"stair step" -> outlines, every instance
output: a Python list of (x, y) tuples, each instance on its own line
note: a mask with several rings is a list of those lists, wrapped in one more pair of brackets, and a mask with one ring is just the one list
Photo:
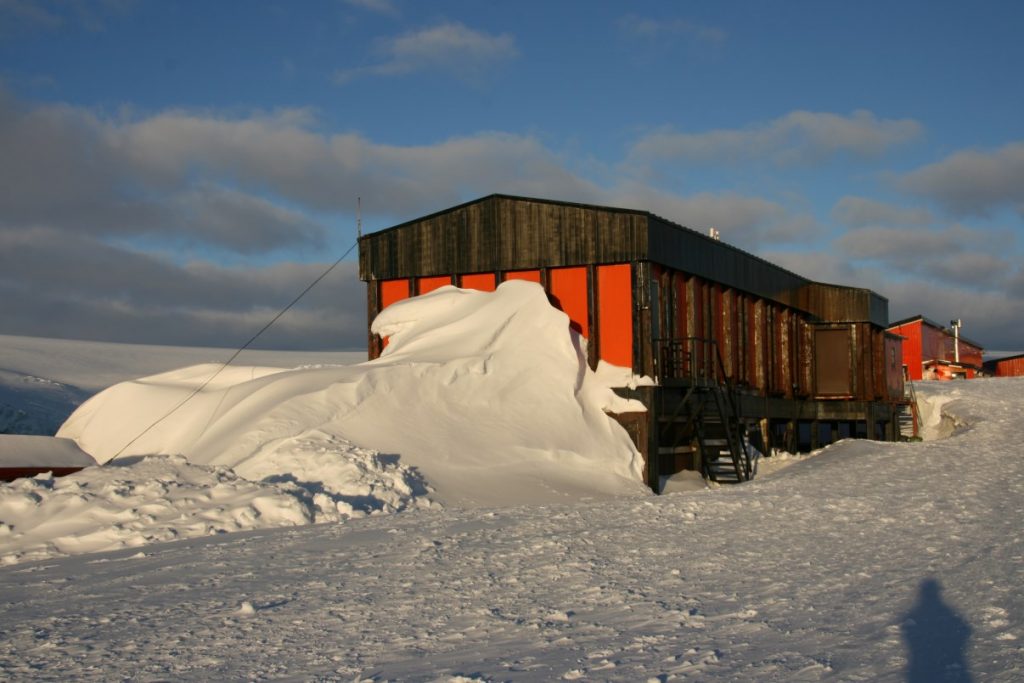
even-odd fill
[(695, 448), (691, 446), (677, 446), (675, 447), (659, 447), (658, 452), (659, 455), (665, 455), (688, 454), (695, 452)]

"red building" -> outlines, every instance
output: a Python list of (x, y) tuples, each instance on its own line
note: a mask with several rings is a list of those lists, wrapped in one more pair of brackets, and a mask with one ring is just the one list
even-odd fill
[(996, 377), (1024, 376), (1024, 353), (985, 362), (984, 367), (986, 373)]
[(903, 360), (906, 377), (911, 380), (973, 378), (982, 368), (983, 347), (959, 334), (957, 330), (945, 327), (923, 316), (918, 315), (892, 324), (886, 330), (903, 337)]

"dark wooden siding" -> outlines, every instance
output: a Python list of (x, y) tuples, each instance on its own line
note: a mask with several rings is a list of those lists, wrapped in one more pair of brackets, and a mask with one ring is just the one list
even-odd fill
[(609, 263), (631, 262), (646, 255), (647, 215), (642, 213), (500, 196), (490, 197), (360, 238), (360, 275), (365, 280), (420, 276), (489, 272)]
[(869, 322), (884, 328), (888, 323), (888, 300), (870, 290), (822, 283), (811, 282), (791, 292), (785, 293), (782, 298), (788, 304), (805, 311), (825, 322)]

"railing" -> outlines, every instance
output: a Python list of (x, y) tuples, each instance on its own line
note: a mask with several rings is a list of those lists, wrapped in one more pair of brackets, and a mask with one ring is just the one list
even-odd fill
[(725, 372), (725, 366), (716, 341), (712, 339), (689, 337), (685, 338), (659, 338), (654, 340), (656, 372), (659, 379), (674, 379), (689, 380), (694, 386), (701, 385), (711, 387), (717, 412), (725, 430), (731, 456), (739, 482), (749, 480), (753, 474), (754, 466), (745, 437), (745, 430), (739, 416), (738, 399), (735, 386)]
[(727, 383), (724, 365), (715, 340), (695, 337), (685, 338), (659, 338), (654, 340), (656, 364), (656, 373), (660, 379), (677, 379), (702, 380), (722, 384)]

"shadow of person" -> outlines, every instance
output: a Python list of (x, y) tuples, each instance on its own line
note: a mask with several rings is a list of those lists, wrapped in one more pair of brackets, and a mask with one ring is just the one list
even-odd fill
[(905, 616), (901, 627), (909, 652), (909, 663), (907, 673), (907, 683), (968, 683), (972, 681), (965, 655), (966, 646), (972, 631), (971, 626), (941, 599), (941, 584), (935, 579), (929, 578), (921, 581), (916, 603)]

